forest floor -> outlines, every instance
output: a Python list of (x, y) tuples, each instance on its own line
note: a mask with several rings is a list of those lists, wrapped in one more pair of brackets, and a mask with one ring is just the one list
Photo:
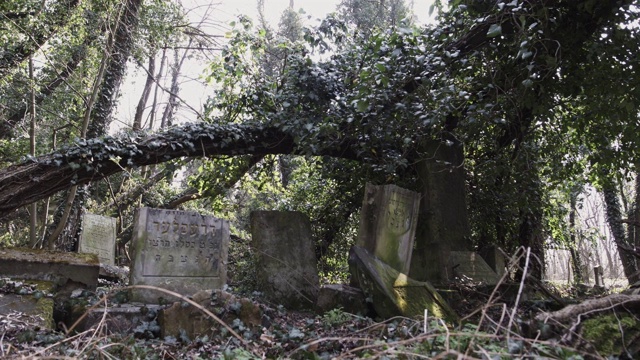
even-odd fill
[[(621, 346), (606, 348), (611, 353), (600, 353), (581, 330), (574, 326), (550, 330), (536, 323), (536, 317), (543, 312), (560, 308), (554, 299), (538, 294), (536, 298), (521, 296), (517, 304), (504, 302), (485, 291), (472, 287), (455, 289), (461, 296), (452, 305), (463, 320), (458, 324), (447, 324), (436, 318), (411, 319), (400, 317), (384, 320), (376, 319), (350, 314), (338, 309), (319, 315), (312, 313), (287, 311), (282, 308), (253, 299), (270, 314), (269, 325), (251, 329), (238, 322), (228, 324), (241, 338), (237, 338), (222, 326), (211, 335), (190, 339), (185, 336), (157, 338), (144, 331), (127, 334), (109, 334), (104, 322), (83, 333), (45, 330), (38, 327), (38, 320), (27, 314), (16, 313), (0, 316), (0, 359), (23, 358), (64, 359), (77, 358), (114, 359), (256, 359), (264, 358), (329, 359), (379, 358), (384, 359), (442, 358), (447, 359), (501, 359), (522, 358), (567, 359), (632, 358), (639, 354), (624, 345), (631, 344), (635, 336), (631, 329), (640, 329), (639, 321), (630, 325), (616, 317), (619, 322), (591, 336), (613, 339), (616, 332), (622, 335)], [(592, 294), (589, 289), (582, 289), (580, 293), (555, 294), (574, 303), (588, 298), (605, 297), (604, 293)]]

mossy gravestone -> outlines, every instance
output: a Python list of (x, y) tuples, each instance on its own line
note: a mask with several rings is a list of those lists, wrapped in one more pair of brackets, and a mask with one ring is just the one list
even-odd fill
[(367, 183), (361, 213), (358, 237), (356, 245), (363, 248), (399, 272), (409, 273), (420, 202), (420, 194), (394, 185), (377, 186)]
[(395, 316), (416, 317), (423, 316), (426, 308), (428, 315), (444, 319), (450, 322), (458, 322), (459, 318), (433, 286), (427, 282), (421, 282), (411, 279), (405, 274), (399, 272), (374, 256), (365, 249), (358, 246), (353, 246), (349, 255), (349, 262), (352, 275), (356, 277), (360, 287), (371, 301), (373, 307), (378, 315), (383, 318), (390, 318)]
[(83, 253), (91, 253), (97, 255), (101, 264), (115, 266), (116, 218), (102, 216), (94, 214), (85, 214), (83, 217), (83, 227), (80, 238), (78, 252)]
[(251, 226), (252, 240), (256, 250), (258, 271), (257, 276), (258, 287), (270, 301), (290, 309), (313, 309), (316, 301), (319, 288), (319, 279), (315, 251), (311, 235), (311, 228), (309, 220), (305, 215), (299, 212), (283, 211), (253, 211), (251, 215)]
[[(201, 290), (221, 288), (226, 282), (226, 267), (229, 238), (229, 226), (228, 221), (193, 212), (145, 208), (138, 211), (135, 223), (133, 245), (134, 259), (132, 265), (130, 279), (131, 285), (150, 285), (173, 291), (185, 295), (191, 295)], [(150, 303), (157, 302), (159, 298), (172, 298), (159, 291), (139, 288), (132, 290), (132, 300)]]

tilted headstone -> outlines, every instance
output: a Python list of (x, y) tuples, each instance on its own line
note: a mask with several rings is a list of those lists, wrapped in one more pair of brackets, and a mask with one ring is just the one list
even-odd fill
[(315, 250), (311, 235), (311, 227), (309, 219), (303, 213), (288, 211), (253, 211), (251, 215), (251, 225), (252, 241), (256, 249), (258, 270), (257, 277), (258, 287), (270, 301), (291, 309), (313, 309), (316, 301), (319, 288), (319, 280)]
[(94, 214), (83, 214), (83, 229), (81, 233), (78, 250), (81, 253), (91, 253), (97, 255), (101, 264), (115, 266), (116, 226), (116, 219), (111, 217), (107, 217)]
[(414, 239), (416, 230), (420, 200), (420, 194), (394, 185), (378, 186), (367, 183), (362, 208), (358, 237), (355, 244), (365, 249), (393, 268), (402, 273), (409, 274)]
[[(140, 208), (136, 218), (133, 239), (133, 249), (134, 257), (130, 275), (131, 285), (149, 285), (166, 289), (185, 295), (190, 295), (201, 290), (221, 288), (226, 282), (226, 271), (229, 237), (229, 223), (225, 220), (186, 211)], [(132, 289), (132, 300), (150, 303), (157, 302), (159, 298), (172, 298), (164, 293), (154, 290), (136, 288)]]
[(458, 317), (447, 302), (429, 282), (420, 282), (412, 279), (392, 268), (359, 246), (353, 246), (350, 251), (349, 258), (349, 264), (352, 275), (357, 277), (362, 290), (370, 301), (378, 316), (385, 318), (400, 316), (412, 318), (423, 315), (426, 309), (429, 316), (442, 318), (452, 322), (458, 322)]

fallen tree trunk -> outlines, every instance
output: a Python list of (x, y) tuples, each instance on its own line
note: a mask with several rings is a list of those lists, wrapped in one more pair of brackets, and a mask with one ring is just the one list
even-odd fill
[(357, 160), (359, 156), (352, 147), (350, 141), (333, 142), (327, 147), (315, 147), (313, 152), (297, 143), (293, 135), (277, 127), (261, 125), (216, 125), (204, 124), (190, 124), (145, 137), (123, 138), (108, 137), (103, 139), (81, 140), (74, 146), (9, 167), (0, 172), (0, 218), (4, 217), (17, 208), (37, 201), (69, 187), (89, 183), (119, 172), (127, 168), (156, 164), (183, 157), (191, 157), (225, 155), (233, 156), (242, 155), (290, 154), (323, 155)]
[(619, 311), (623, 309), (626, 311), (632, 311), (636, 313), (640, 310), (640, 295), (613, 294), (602, 298), (590, 299), (578, 304), (568, 306), (560, 310), (550, 313), (545, 312), (536, 316), (536, 321), (554, 326), (568, 326), (578, 324), (587, 317), (591, 317), (604, 312)]

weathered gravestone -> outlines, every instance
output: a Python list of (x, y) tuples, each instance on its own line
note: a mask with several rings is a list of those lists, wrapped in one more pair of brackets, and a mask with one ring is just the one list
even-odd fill
[[(133, 241), (134, 258), (130, 275), (131, 285), (151, 285), (186, 295), (190, 295), (200, 290), (220, 288), (226, 283), (226, 267), (229, 238), (229, 226), (228, 221), (187, 211), (142, 208), (138, 212), (135, 223)], [(134, 288), (131, 295), (133, 301), (153, 303), (160, 298), (172, 298), (164, 293), (155, 290)]]
[(83, 229), (81, 233), (78, 250), (81, 253), (91, 253), (97, 255), (101, 264), (115, 266), (116, 223), (116, 219), (111, 217), (107, 217), (94, 214), (83, 214)]
[(365, 249), (396, 270), (405, 274), (409, 273), (420, 202), (420, 194), (394, 185), (377, 186), (367, 183), (364, 197), (357, 241), (356, 245)]
[(257, 279), (259, 288), (270, 301), (284, 306), (291, 309), (313, 309), (319, 289), (319, 279), (315, 251), (312, 239), (310, 222), (306, 216), (300, 212), (284, 211), (253, 211), (251, 215), (251, 224), (252, 240), (256, 248), (258, 270)]

